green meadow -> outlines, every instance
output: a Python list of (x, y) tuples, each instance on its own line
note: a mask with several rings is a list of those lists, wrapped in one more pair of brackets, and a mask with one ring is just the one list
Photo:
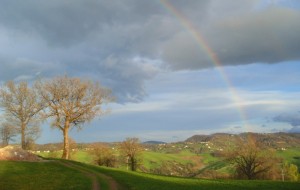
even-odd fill
[[(206, 190), (225, 189), (229, 190), (248, 189), (269, 189), (275, 190), (287, 189), (291, 190), (300, 188), (300, 182), (294, 182), (269, 181), (253, 180), (225, 180), (205, 179), (174, 177), (149, 174), (137, 172), (126, 171), (125, 167), (121, 167), (117, 169), (96, 166), (92, 164), (94, 159), (87, 151), (77, 151), (72, 154), (73, 161), (62, 161), (65, 162), (70, 162), (85, 168), (89, 171), (110, 176), (120, 184), (121, 189), (146, 190), (178, 190), (176, 189), (190, 190), (201, 189)], [(92, 184), (91, 179), (84, 175), (79, 171), (65, 166), (55, 161), (37, 163), (0, 161), (0, 174), (1, 178), (0, 185), (0, 190), (15, 190), (19, 189), (24, 190), (47, 189), (91, 189)], [(212, 170), (225, 173), (230, 171), (230, 167), (219, 158), (215, 157), (208, 153), (198, 155), (186, 150), (175, 153), (169, 153), (149, 151), (144, 151), (143, 156), (143, 166), (148, 169), (159, 167), (164, 161), (174, 161), (183, 164), (193, 163), (194, 165), (200, 164), (199, 172), (207, 170)], [(300, 153), (299, 148), (296, 148), (283, 151), (277, 151), (278, 156), (291, 163), (299, 165), (299, 159)], [(53, 153), (39, 153), (45, 157), (54, 157), (58, 158), (61, 152), (55, 152)], [(109, 189), (107, 183), (104, 179), (98, 178), (100, 184), (102, 189)], [(55, 160), (61, 161), (60, 158)]]
[(289, 162), (290, 163), (297, 165), (299, 170), (300, 170), (300, 148), (289, 148), (291, 149), (277, 151), (277, 156), (278, 156), (284, 159), (284, 160)]
[[(142, 159), (142, 163), (143, 167), (149, 170), (160, 167), (163, 162), (172, 161), (182, 164), (186, 164), (190, 163), (194, 165), (195, 168), (199, 167), (199, 172), (206, 170), (213, 170), (218, 171), (222, 173), (225, 173), (232, 170), (227, 163), (223, 162), (221, 158), (215, 157), (211, 154), (206, 152), (198, 155), (187, 150), (184, 150), (177, 153), (171, 153), (157, 152), (148, 150), (143, 152)], [(292, 148), (284, 151), (280, 150), (276, 152), (276, 155), (281, 158), (288, 162), (297, 165), (300, 169), (300, 148)], [(86, 151), (81, 150), (72, 153), (72, 160), (89, 164), (93, 164), (95, 158), (90, 154)], [(38, 154), (44, 157), (56, 158), (60, 158), (61, 152), (53, 152), (51, 153), (40, 153)], [(126, 169), (126, 167), (122, 167), (120, 168)]]
[[(90, 165), (72, 161), (58, 160), (56, 161), (52, 161), (36, 163), (32, 162), (22, 162), (0, 161), (0, 189), (3, 190), (52, 190), (74, 190), (91, 189), (92, 185), (91, 179), (90, 179), (78, 170), (67, 167), (59, 162), (71, 163), (87, 169), (86, 171), (102, 174), (113, 177), (120, 185), (119, 189), (146, 190), (196, 190), (208, 190), (225, 189), (230, 190), (251, 189), (288, 190), (299, 189), (300, 183), (296, 182), (264, 181), (226, 180), (210, 180), (187, 178), (171, 177), (147, 174), (138, 172), (133, 172)], [(107, 185), (105, 185), (103, 179), (98, 178), (101, 189), (109, 189)]]
[[(143, 165), (147, 168), (149, 169), (154, 167), (158, 167), (162, 162), (167, 161), (175, 161), (182, 164), (192, 163), (193, 161), (194, 160), (190, 158), (196, 156), (197, 157), (196, 155), (188, 151), (182, 151), (178, 153), (163, 153), (150, 151), (146, 151), (144, 152), (143, 153)], [(202, 158), (198, 157), (199, 160)]]

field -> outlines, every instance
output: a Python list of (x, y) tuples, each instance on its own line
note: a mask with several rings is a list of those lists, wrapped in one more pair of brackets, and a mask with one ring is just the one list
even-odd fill
[[(221, 158), (215, 157), (208, 152), (200, 154), (195, 154), (188, 150), (184, 150), (174, 153), (157, 152), (155, 151), (148, 150), (143, 152), (142, 161), (142, 165), (144, 169), (143, 172), (149, 172), (153, 171), (158, 168), (161, 168), (162, 164), (168, 162), (168, 163), (175, 162), (183, 165), (192, 164), (193, 169), (195, 173), (200, 173), (206, 170), (213, 170), (225, 176), (229, 173), (233, 171), (227, 163), (222, 162)], [(292, 148), (284, 151), (280, 150), (276, 152), (277, 156), (282, 158), (286, 161), (293, 164), (297, 165), (300, 170), (300, 148)], [(89, 164), (93, 164), (94, 158), (88, 152), (84, 151), (77, 151), (72, 153), (72, 160)], [(56, 152), (52, 153), (40, 153), (41, 156), (58, 158), (61, 156), (61, 152)], [(127, 169), (123, 165), (118, 167), (122, 169)]]
[[(264, 181), (224, 180), (200, 179), (193, 178), (171, 177), (141, 173), (142, 172), (134, 172), (126, 171), (125, 167), (121, 167), (118, 169), (113, 169), (88, 165), (86, 163), (92, 163), (93, 159), (86, 151), (78, 151), (72, 155), (73, 159), (84, 163), (72, 162), (87, 168), (93, 172), (105, 174), (114, 178), (123, 188), (139, 190), (170, 189), (174, 190), (179, 189), (191, 190), (196, 189), (204, 189), (208, 190), (213, 189), (273, 189), (299, 189), (300, 183), (273, 181)], [(195, 154), (187, 150), (183, 150), (176, 153), (155, 152), (155, 151), (148, 150), (143, 153), (143, 164), (146, 169), (156, 168), (165, 162), (177, 162), (183, 164), (187, 164), (192, 163), (199, 168), (198, 169), (199, 173), (210, 170), (211, 171), (216, 171), (224, 175), (229, 172), (231, 168), (219, 158), (213, 156), (209, 153)], [(298, 148), (282, 151), (278, 151), (277, 155), (287, 161), (295, 164), (299, 163), (298, 157), (300, 152)], [(205, 174), (198, 176), (202, 177), (206, 177)]]
[(277, 155), (287, 161), (298, 166), (298, 169), (300, 169), (300, 148), (293, 148), (286, 150), (282, 151), (281, 149), (281, 151), (277, 151)]
[[(188, 190), (203, 189), (207, 190), (224, 189), (231, 190), (246, 189), (263, 189), (282, 190), (286, 189), (293, 190), (299, 189), (300, 183), (269, 181), (253, 181), (231, 180), (209, 180), (161, 176), (121, 170), (94, 166), (72, 161), (67, 161), (58, 160), (54, 161), (44, 162), (39, 163), (29, 162), (22, 162), (0, 161), (0, 190), (38, 190), (42, 189), (48, 190), (53, 189), (57, 190), (86, 189), (92, 189), (92, 180), (86, 173), (104, 175), (113, 177), (117, 181), (119, 185), (116, 189), (153, 190), (161, 189), (159, 190), (182, 190), (180, 189)], [(109, 182), (102, 177), (97, 177), (96, 180), (100, 183), (101, 190), (112, 189), (107, 183)], [(73, 165), (77, 167), (71, 168), (67, 166), (69, 164)], [(85, 170), (85, 173), (80, 170)]]

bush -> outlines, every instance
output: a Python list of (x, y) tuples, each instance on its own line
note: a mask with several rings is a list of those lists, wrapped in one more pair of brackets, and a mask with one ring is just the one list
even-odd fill
[(113, 152), (110, 147), (103, 145), (95, 145), (91, 151), (91, 155), (92, 154), (96, 157), (95, 162), (97, 165), (101, 166), (112, 167), (116, 167), (117, 160), (115, 154), (114, 156)]

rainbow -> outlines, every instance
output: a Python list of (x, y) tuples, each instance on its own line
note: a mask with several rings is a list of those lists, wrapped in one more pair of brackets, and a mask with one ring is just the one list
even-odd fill
[(217, 55), (210, 46), (201, 33), (193, 24), (192, 22), (167, 0), (159, 0), (160, 4), (170, 13), (175, 16), (175, 17), (179, 22), (191, 35), (196, 41), (197, 43), (200, 47), (205, 53), (214, 65), (216, 69), (225, 83), (229, 91), (234, 103), (236, 104), (237, 111), (242, 123), (243, 127), (246, 127), (247, 130), (250, 131), (248, 124), (246, 123), (247, 119), (246, 114), (242, 106), (243, 101), (239, 96), (226, 73), (224, 69), (223, 68), (222, 64)]

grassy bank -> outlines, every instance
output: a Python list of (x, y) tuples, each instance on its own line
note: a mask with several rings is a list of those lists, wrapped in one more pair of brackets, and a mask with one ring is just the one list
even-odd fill
[(4, 161), (0, 161), (0, 190), (58, 190), (75, 190), (90, 189), (92, 184), (90, 179), (78, 171), (64, 166), (56, 162), (22, 162)]

